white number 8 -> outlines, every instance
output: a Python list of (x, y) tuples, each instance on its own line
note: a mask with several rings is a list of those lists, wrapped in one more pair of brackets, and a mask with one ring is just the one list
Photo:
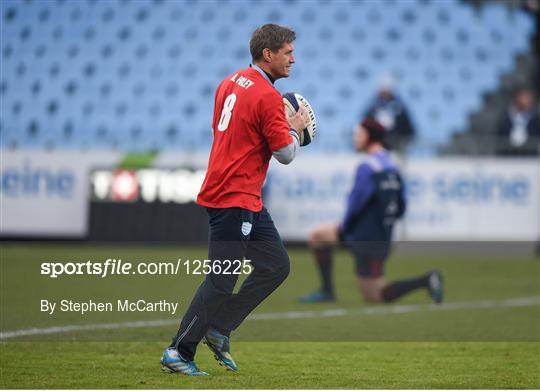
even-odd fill
[(219, 131), (225, 131), (228, 127), (231, 117), (233, 108), (236, 101), (236, 96), (233, 92), (225, 99), (224, 106), (221, 115), (220, 120), (217, 127)]

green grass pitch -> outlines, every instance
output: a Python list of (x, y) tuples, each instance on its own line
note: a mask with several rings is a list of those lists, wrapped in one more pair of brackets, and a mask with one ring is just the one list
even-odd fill
[[(290, 249), (291, 276), (233, 335), (232, 350), (241, 371), (235, 375), (218, 366), (207, 349), (201, 345), (197, 355), (198, 365), (212, 375), (207, 378), (190, 378), (161, 373), (159, 366), (160, 355), (176, 329), (175, 324), (188, 304), (202, 276), (125, 276), (100, 279), (95, 276), (70, 276), (53, 279), (40, 275), (40, 262), (102, 260), (112, 257), (134, 262), (205, 258), (206, 249), (175, 246), (98, 246), (75, 244), (5, 244), (1, 246), (0, 330), (4, 333), (16, 330), (71, 326), (82, 326), (158, 320), (166, 322), (150, 327), (75, 330), (46, 334), (42, 333), (0, 340), (0, 387), (9, 388), (344, 388), (540, 388), (540, 320), (539, 289), (540, 263), (533, 256), (484, 253), (396, 253), (386, 266), (389, 279), (411, 276), (435, 268), (442, 270), (446, 281), (446, 305), (434, 309), (424, 291), (413, 293), (394, 305), (367, 306), (361, 301), (356, 287), (351, 256), (343, 250), (336, 254), (335, 273), (338, 301), (334, 304), (307, 305), (296, 302), (296, 297), (315, 288), (317, 279), (310, 252), (304, 249)], [(178, 300), (181, 314), (151, 313), (63, 313), (52, 316), (39, 312), (39, 299), (56, 300), (67, 298), (76, 300), (157, 299)]]

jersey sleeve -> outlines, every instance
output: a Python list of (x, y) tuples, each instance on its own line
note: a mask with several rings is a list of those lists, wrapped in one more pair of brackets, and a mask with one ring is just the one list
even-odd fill
[(290, 128), (285, 115), (284, 105), (280, 95), (275, 93), (265, 95), (261, 101), (260, 107), (261, 113), (261, 130), (272, 152), (276, 151), (294, 142), (289, 132)]
[(375, 192), (375, 186), (373, 178), (373, 170), (368, 164), (364, 163), (357, 168), (353, 187), (348, 199), (347, 207), (344, 219), (341, 225), (341, 230), (346, 232), (350, 227), (350, 225), (353, 220), (361, 211)]
[(223, 86), (223, 80), (218, 86), (216, 89), (214, 96), (214, 108), (211, 126), (212, 130), (216, 130), (215, 128), (217, 125), (221, 111), (221, 108), (219, 107), (218, 106), (220, 102), (218, 100), (221, 94), (222, 84)]

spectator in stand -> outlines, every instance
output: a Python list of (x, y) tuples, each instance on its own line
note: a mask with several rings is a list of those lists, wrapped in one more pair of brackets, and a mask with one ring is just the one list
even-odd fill
[(509, 107), (500, 120), (497, 131), (498, 141), (497, 153), (501, 155), (517, 155), (528, 156), (540, 154), (540, 120), (538, 108), (534, 101), (534, 97), (531, 91), (527, 89), (519, 89), (514, 95), (513, 99)]
[(403, 153), (415, 135), (415, 131), (409, 117), (409, 115), (404, 103), (396, 94), (394, 90), (394, 83), (391, 75), (383, 75), (380, 82), (378, 91), (375, 98), (366, 111), (365, 116), (376, 119), (379, 123), (383, 125), (387, 132), (385, 139), (385, 148), (389, 150), (395, 150)]

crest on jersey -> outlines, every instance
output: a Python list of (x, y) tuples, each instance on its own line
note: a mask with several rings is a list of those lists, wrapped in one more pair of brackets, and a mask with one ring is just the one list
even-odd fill
[(243, 235), (246, 236), (250, 233), (252, 228), (252, 224), (249, 222), (243, 222), (242, 225), (241, 230)]

